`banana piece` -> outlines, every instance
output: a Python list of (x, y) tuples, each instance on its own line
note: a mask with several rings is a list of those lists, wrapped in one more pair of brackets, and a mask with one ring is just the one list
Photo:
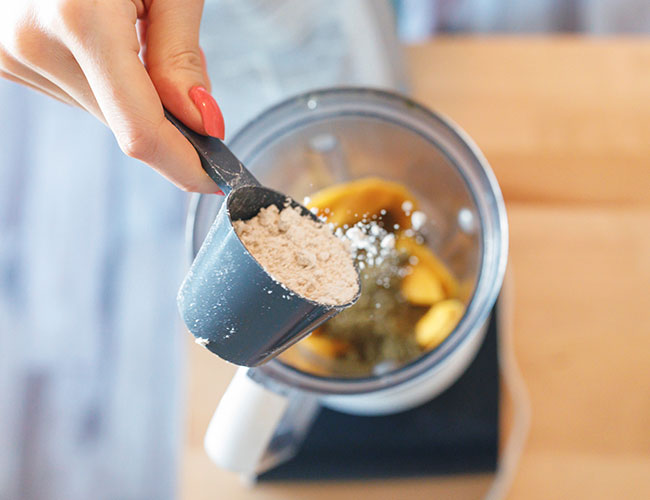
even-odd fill
[(422, 266), (426, 268), (438, 278), (448, 298), (457, 297), (459, 288), (458, 281), (446, 267), (427, 246), (418, 243), (412, 238), (400, 235), (396, 242), (396, 248), (404, 251), (411, 256), (416, 257), (417, 263), (414, 268)]
[(412, 267), (411, 273), (405, 276), (401, 283), (401, 291), (405, 298), (412, 304), (424, 306), (430, 306), (446, 298), (446, 294), (443, 288), (442, 283), (436, 274), (424, 265), (418, 264)]
[(337, 339), (333, 339), (323, 335), (318, 334), (317, 330), (296, 345), (300, 348), (305, 348), (313, 353), (323, 357), (334, 358), (339, 356), (347, 351), (349, 345), (345, 342)]
[(440, 344), (453, 330), (464, 313), (465, 307), (463, 303), (455, 299), (449, 299), (433, 305), (416, 324), (415, 329), (416, 341), (422, 347), (429, 350)]

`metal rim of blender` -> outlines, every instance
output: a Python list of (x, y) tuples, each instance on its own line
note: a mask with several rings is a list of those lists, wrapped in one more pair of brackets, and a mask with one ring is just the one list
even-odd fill
[[(333, 116), (344, 116), (353, 113), (357, 116), (367, 116), (397, 124), (414, 132), (436, 147), (457, 170), (464, 180), (469, 192), (473, 199), (481, 222), (485, 223), (484, 214), (476, 197), (475, 189), (479, 186), (473, 186), (457, 160), (459, 154), (452, 154), (431, 136), (430, 129), (426, 134), (399, 119), (381, 114), (382, 110), (375, 109), (372, 113), (363, 113), (361, 107), (363, 98), (371, 106), (378, 104), (371, 99), (379, 99), (383, 106), (391, 105), (399, 112), (415, 110), (445, 129), (467, 150), (488, 186), (497, 216), (495, 221), (500, 231), (498, 261), (490, 277), (485, 275), (486, 263), (485, 244), (483, 230), (480, 235), (480, 259), (477, 282), (463, 317), (442, 343), (432, 350), (390, 372), (382, 374), (356, 378), (327, 377), (308, 374), (276, 359), (254, 369), (278, 383), (321, 394), (354, 394), (372, 392), (390, 388), (417, 377), (443, 362), (463, 344), (479, 333), (481, 325), (486, 321), (499, 292), (507, 264), (508, 242), (508, 225), (504, 202), (497, 180), (486, 159), (475, 143), (460, 127), (447, 117), (431, 110), (408, 97), (384, 90), (360, 87), (339, 87), (311, 91), (287, 99), (267, 109), (243, 126), (229, 142), (230, 147), (236, 150), (238, 142), (252, 129), (289, 108), (302, 105), (310, 112), (318, 108), (318, 103), (327, 98), (344, 96), (358, 98), (355, 102), (360, 109), (348, 109), (324, 116), (290, 120), (290, 124), (258, 144), (254, 156), (270, 142), (276, 140), (297, 126), (324, 120)], [(195, 193), (189, 203), (186, 230), (190, 263), (194, 257), (196, 249), (195, 233), (198, 212), (202, 195)], [(482, 305), (475, 302), (478, 290), (490, 286), (488, 282), (493, 283), (483, 298)], [(246, 163), (251, 158), (242, 158)]]

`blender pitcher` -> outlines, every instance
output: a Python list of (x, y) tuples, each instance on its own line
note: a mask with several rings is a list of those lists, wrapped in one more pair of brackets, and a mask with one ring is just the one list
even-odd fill
[[(427, 218), (427, 244), (448, 266), (467, 290), (465, 313), (449, 336), (436, 348), (407, 363), (376, 370), (365, 375), (346, 373), (334, 365), (329, 369), (312, 370), (295, 356), (281, 356), (259, 367), (239, 369), (218, 406), (205, 435), (205, 450), (217, 465), (252, 477), (290, 458), (296, 452), (321, 406), (356, 415), (383, 415), (403, 411), (425, 403), (450, 386), (470, 364), (483, 339), (489, 314), (499, 293), (507, 261), (507, 221), (501, 192), (488, 163), (466, 134), (453, 123), (405, 97), (384, 91), (356, 88), (338, 88), (307, 93), (275, 105), (248, 124), (230, 141), (230, 147), (264, 184), (283, 191), (298, 200), (332, 184), (372, 176), (403, 184), (414, 194)], [(190, 208), (187, 230), (191, 258), (195, 256), (223, 201), (217, 196), (194, 195)]]

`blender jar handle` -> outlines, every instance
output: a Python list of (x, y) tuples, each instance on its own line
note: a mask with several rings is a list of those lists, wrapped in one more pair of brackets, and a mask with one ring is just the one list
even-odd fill
[(319, 405), (316, 397), (298, 390), (286, 389), (280, 394), (265, 387), (251, 377), (255, 369), (241, 367), (237, 371), (221, 400), (212, 418), (205, 435), (204, 447), (211, 460), (220, 467), (239, 473), (246, 477), (251, 478), (288, 460), (297, 452), (317, 414)]

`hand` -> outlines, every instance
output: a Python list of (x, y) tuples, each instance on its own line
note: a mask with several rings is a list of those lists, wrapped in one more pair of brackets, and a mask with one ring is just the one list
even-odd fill
[(216, 103), (209, 93), (210, 85), (197, 39), (204, 0), (0, 0), (0, 75), (67, 103), (84, 108), (110, 127), (123, 151), (130, 156), (145, 162), (182, 189), (214, 194), (219, 189), (201, 167), (198, 155), (186, 139), (163, 116), (163, 105), (195, 131), (224, 138), (223, 118)]

